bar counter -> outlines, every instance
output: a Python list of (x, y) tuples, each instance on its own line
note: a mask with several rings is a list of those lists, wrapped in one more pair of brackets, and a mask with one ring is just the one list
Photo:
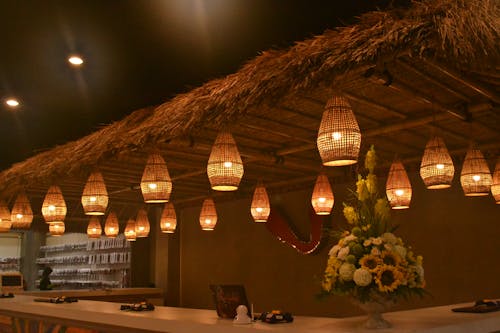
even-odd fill
[[(58, 304), (33, 302), (34, 296), (18, 295), (13, 298), (0, 299), (0, 315), (5, 326), (7, 318), (19, 318), (46, 323), (59, 324), (65, 326), (91, 330), (86, 332), (104, 332), (108, 333), (123, 332), (155, 332), (188, 333), (205, 332), (209, 333), (258, 332), (279, 332), (298, 333), (315, 332), (319, 333), (334, 332), (340, 333), (355, 332), (374, 332), (359, 328), (364, 319), (363, 317), (355, 317), (338, 319), (332, 318), (296, 316), (293, 323), (279, 324), (269, 324), (258, 322), (246, 325), (234, 325), (231, 320), (217, 318), (215, 310), (206, 310), (166, 307), (158, 306), (154, 311), (136, 312), (125, 312), (119, 310), (119, 305), (115, 303), (82, 300), (75, 303), (68, 303)], [(451, 312), (451, 308), (471, 304), (459, 304), (454, 305), (388, 313), (383, 316), (394, 325), (393, 329), (379, 330), (379, 332), (410, 333), (433, 333), (440, 332), (467, 333), (492, 332), (500, 330), (500, 312), (494, 312), (479, 314)]]
[(115, 289), (88, 289), (66, 290), (29, 291), (22, 291), (16, 292), (20, 295), (42, 297), (57, 297), (61, 296), (74, 297), (85, 300), (93, 300), (111, 302), (131, 303), (138, 302), (145, 300), (156, 305), (164, 305), (163, 299), (164, 297), (162, 288), (117, 288)]

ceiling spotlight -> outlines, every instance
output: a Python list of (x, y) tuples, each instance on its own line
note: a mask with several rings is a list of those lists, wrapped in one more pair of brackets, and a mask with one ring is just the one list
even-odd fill
[(6, 100), (5, 103), (6, 104), (11, 107), (16, 107), (20, 105), (18, 104), (20, 104), (18, 100), (13, 98), (10, 98)]
[(80, 56), (74, 55), (73, 55), (69, 57), (68, 60), (71, 64), (75, 66), (79, 66), (83, 64), (84, 61), (83, 60)]

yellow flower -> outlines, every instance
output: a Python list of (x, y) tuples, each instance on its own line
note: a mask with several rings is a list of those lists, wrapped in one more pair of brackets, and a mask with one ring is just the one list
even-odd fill
[(393, 252), (389, 251), (385, 250), (387, 251), (382, 251), (381, 256), (383, 263), (387, 265), (396, 266), (400, 264), (402, 260), (401, 260), (400, 256)]
[(373, 173), (376, 165), (376, 156), (374, 146), (372, 145), (366, 155), (365, 162), (365, 168), (369, 170), (369, 173)]
[(359, 202), (360, 201), (364, 201), (369, 197), (369, 193), (366, 185), (366, 181), (359, 175), (358, 176), (358, 180), (356, 184), (357, 188), (357, 193)]
[(388, 265), (380, 265), (375, 271), (375, 281), (377, 285), (380, 292), (391, 292), (398, 288), (398, 286), (402, 284), (404, 276), (396, 267)]
[(380, 257), (370, 254), (362, 257), (359, 261), (360, 264), (362, 268), (365, 268), (370, 271), (374, 271), (378, 266), (382, 264), (382, 261)]
[(331, 291), (333, 282), (332, 279), (325, 276), (325, 277), (322, 282), (322, 289), (327, 292), (329, 292)]
[(378, 187), (377, 178), (375, 174), (369, 174), (366, 179), (366, 185), (367, 189), (370, 194), (375, 194), (377, 193)]
[(349, 224), (357, 224), (359, 220), (358, 214), (352, 206), (345, 206), (343, 210), (343, 213)]
[(391, 209), (386, 198), (378, 198), (374, 208), (375, 212), (375, 213), (381, 220), (385, 220), (389, 218), (390, 216), (390, 211)]

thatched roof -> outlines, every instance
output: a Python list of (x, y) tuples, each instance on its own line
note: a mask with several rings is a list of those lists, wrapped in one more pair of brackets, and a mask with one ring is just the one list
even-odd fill
[[(174, 198), (180, 202), (207, 195), (209, 186), (204, 171), (211, 144), (219, 128), (229, 126), (234, 134), (247, 165), (242, 187), (251, 187), (258, 178), (277, 184), (292, 179), (309, 183), (320, 166), (315, 139), (324, 104), (331, 94), (341, 92), (350, 98), (364, 137), (364, 144), (376, 143), (383, 158), (390, 160), (396, 153), (411, 163), (418, 162), (426, 141), (433, 130), (440, 130), (450, 149), (460, 155), (467, 147), (469, 139), (473, 139), (484, 148), (489, 157), (497, 156), (499, 149), (499, 112), (500, 6), (497, 0), (437, 0), (415, 2), (411, 9), (373, 12), (363, 15), (356, 25), (328, 31), (319, 36), (297, 43), (289, 49), (267, 51), (246, 64), (236, 73), (214, 80), (157, 106), (138, 110), (126, 117), (79, 140), (62, 145), (34, 156), (0, 173), (0, 194), (9, 199), (23, 186), (32, 197), (41, 198), (51, 181), (60, 183), (67, 198), (77, 201), (89, 170), (96, 165), (101, 166), (114, 202), (140, 202), (140, 194), (130, 189), (138, 184), (149, 148), (160, 149), (165, 156), (174, 180)], [(464, 131), (470, 133), (471, 138), (463, 138)], [(337, 174), (350, 173), (336, 170)]]

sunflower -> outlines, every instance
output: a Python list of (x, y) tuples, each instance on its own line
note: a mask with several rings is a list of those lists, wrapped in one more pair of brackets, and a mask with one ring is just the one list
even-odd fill
[(382, 264), (381, 258), (377, 256), (370, 254), (363, 256), (359, 261), (361, 267), (365, 268), (372, 272), (373, 271), (381, 264)]
[(395, 290), (401, 284), (403, 279), (403, 275), (396, 267), (388, 265), (382, 265), (378, 267), (375, 273), (375, 281), (378, 287), (379, 291), (384, 292), (391, 292)]
[(396, 266), (398, 266), (401, 262), (401, 258), (397, 253), (390, 251), (384, 250), (386, 251), (382, 251), (381, 256), (382, 260), (385, 265)]

